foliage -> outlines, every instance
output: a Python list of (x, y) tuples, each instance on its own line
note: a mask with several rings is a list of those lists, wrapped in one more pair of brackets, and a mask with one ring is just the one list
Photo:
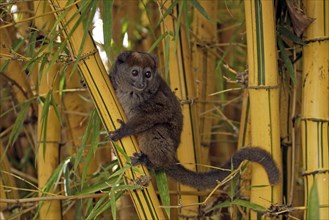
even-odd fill
[[(93, 89), (82, 68), (89, 70), (91, 81), (98, 78), (88, 62), (100, 53), (103, 63), (93, 62), (94, 66), (109, 69), (117, 54), (123, 50), (144, 50), (158, 55), (160, 72), (178, 95), (185, 94), (181, 99), (191, 123), (184, 128), (191, 137), (194, 146), (195, 164), (211, 164), (218, 166), (229, 158), (236, 146), (248, 144), (249, 100), (244, 89), (248, 84), (248, 79), (244, 5), (242, 1), (215, 1), (211, 3), (202, 0), (178, 1), (142, 0), (129, 4), (125, 1), (81, 1), (67, 0), (63, 9), (56, 8), (56, 1), (0, 1), (0, 153), (0, 215), (8, 219), (38, 219), (49, 202), (60, 202), (61, 206), (58, 212), (67, 218), (82, 219), (120, 219), (124, 214), (121, 198), (129, 193), (134, 195), (133, 199), (150, 201), (144, 211), (130, 212), (135, 218), (143, 216), (139, 213), (153, 209), (153, 197), (148, 194), (149, 179), (143, 180), (144, 168), (130, 167), (130, 151), (120, 143), (111, 143), (105, 138), (109, 128), (103, 122), (108, 119), (115, 125), (115, 118), (105, 116), (95, 102), (95, 91), (101, 83), (96, 80)], [(303, 206), (299, 203), (292, 204), (293, 199), (303, 193), (291, 197), (291, 191), (301, 190), (295, 184), (301, 182), (301, 175), (288, 181), (289, 168), (283, 166), (284, 196), (290, 199), (288, 204), (270, 204), (270, 208), (248, 201), (249, 195), (243, 192), (261, 186), (242, 186), (238, 180), (231, 181), (230, 191), (219, 195), (215, 192), (204, 194), (193, 190), (177, 192), (177, 187), (168, 187), (168, 181), (163, 172), (156, 173), (155, 177), (162, 205), (167, 215), (174, 219), (180, 217), (204, 217), (209, 219), (231, 213), (235, 217), (248, 218), (249, 210), (254, 210), (260, 215), (276, 216), (281, 214), (292, 215), (291, 206)], [(286, 94), (290, 99), (280, 106), (288, 109), (286, 113), (280, 107), (281, 120), (293, 118), (286, 126), (282, 125), (281, 130), (290, 130), (282, 137), (282, 146), (294, 144), (291, 138), (299, 131), (291, 130), (300, 126), (299, 121), (300, 110), (295, 108), (302, 99), (296, 88), (301, 84), (299, 65), (302, 60), (303, 47), (309, 43), (303, 39), (303, 33), (314, 20), (301, 13), (289, 1), (278, 0), (276, 7), (276, 39), (279, 58), (278, 64), (280, 75), (282, 99)], [(321, 193), (315, 180), (308, 195), (307, 218), (319, 218), (319, 199)], [(48, 164), (53, 165), (43, 186), (40, 182), (40, 168), (48, 169)], [(108, 115), (115, 117), (120, 106), (108, 105)], [(176, 213), (176, 207), (194, 210), (192, 216), (186, 212)], [(51, 143), (59, 155), (49, 155)], [(212, 32), (204, 27), (213, 27), (214, 38), (205, 38)], [(92, 48), (86, 50), (92, 32), (93, 34)], [(191, 204), (187, 198), (193, 196), (200, 202)], [(154, 207), (153, 219), (162, 217)], [(81, 27), (83, 31), (77, 40), (74, 36)], [(73, 44), (81, 42), (79, 50), (74, 50)], [(108, 102), (111, 97), (99, 97)], [(201, 170), (207, 166), (193, 166)], [(284, 148), (286, 154), (294, 154)], [(212, 205), (203, 208), (206, 203)]]

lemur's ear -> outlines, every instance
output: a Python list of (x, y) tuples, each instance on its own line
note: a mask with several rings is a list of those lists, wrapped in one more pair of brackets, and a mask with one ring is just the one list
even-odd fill
[(131, 54), (133, 52), (129, 51), (124, 51), (126, 52), (123, 52), (120, 54), (119, 55), (117, 58), (117, 61), (119, 64), (124, 63)]
[(157, 64), (158, 60), (157, 56), (154, 54), (150, 54), (150, 56), (151, 56), (153, 60), (155, 65), (155, 70), (157, 68)]

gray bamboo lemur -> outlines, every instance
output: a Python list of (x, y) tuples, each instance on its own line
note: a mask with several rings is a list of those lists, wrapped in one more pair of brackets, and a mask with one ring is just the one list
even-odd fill
[[(112, 68), (109, 76), (119, 101), (122, 106), (127, 117), (126, 123), (118, 119), (122, 127), (110, 133), (110, 139), (116, 141), (126, 136), (135, 135), (137, 139), (141, 154), (136, 153), (132, 159), (132, 165), (145, 164), (148, 168), (155, 169), (164, 169), (167, 174), (183, 184), (191, 186), (198, 189), (206, 189), (215, 187), (219, 181), (223, 180), (230, 173), (220, 169), (216, 169), (208, 172), (200, 173), (189, 170), (180, 165), (176, 155), (176, 152), (180, 142), (183, 123), (183, 117), (180, 103), (174, 94), (166, 83), (161, 77), (157, 71), (157, 62), (155, 57), (147, 53), (127, 51), (120, 54)], [(231, 167), (237, 168), (243, 160), (247, 160), (259, 163), (265, 168), (271, 185), (279, 182), (280, 174), (278, 169), (270, 154), (264, 150), (256, 147), (245, 147), (233, 155), (231, 159), (222, 168), (230, 169)]]

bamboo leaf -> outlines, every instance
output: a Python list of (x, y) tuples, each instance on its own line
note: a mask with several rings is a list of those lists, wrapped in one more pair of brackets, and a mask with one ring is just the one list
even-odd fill
[(61, 125), (62, 125), (62, 121), (60, 115), (57, 105), (56, 101), (55, 103), (55, 98), (53, 97), (53, 93), (51, 93), (51, 97), (50, 101), (51, 99), (51, 104), (53, 108), (57, 118), (60, 124)]
[(289, 39), (295, 43), (302, 45), (306, 45), (305, 44), (301, 38), (296, 35), (288, 29), (285, 27), (281, 25), (279, 25), (277, 29), (279, 33), (280, 34), (285, 36)]
[(186, 33), (188, 44), (189, 49), (191, 47), (190, 42), (190, 29), (191, 23), (189, 19), (187, 5), (187, 1), (183, 1), (183, 6), (184, 20), (184, 24), (186, 29)]
[(227, 201), (222, 202), (217, 205), (214, 206), (208, 210), (207, 209), (207, 213), (212, 211), (215, 210), (227, 207), (230, 207), (231, 205), (231, 201), (225, 200)]
[[(106, 199), (108, 199), (108, 196), (103, 196), (105, 197), (100, 198), (93, 208), (92, 207), (91, 211), (87, 217), (86, 220), (93, 219), (94, 219), (100, 214), (99, 207), (103, 204), (104, 204)], [(111, 205), (113, 203), (109, 202), (105, 202)]]
[(113, 145), (117, 151), (125, 157), (126, 161), (131, 162), (131, 159), (130, 158), (124, 150), (124, 149), (121, 148), (117, 143), (113, 142), (112, 143)]
[(1, 161), (2, 161), (8, 149), (17, 139), (20, 133), (27, 115), (31, 103), (29, 102), (23, 102), (20, 108), (20, 110), (15, 121), (12, 129), (10, 133), (8, 142), (3, 154), (1, 155), (0, 160)]
[[(164, 47), (165, 53), (164, 53), (165, 55), (165, 64), (169, 64), (170, 54), (170, 35), (167, 35), (165, 38), (165, 49)], [(169, 76), (169, 66), (167, 65), (165, 65), (165, 78), (168, 82)]]
[(209, 20), (210, 18), (207, 12), (206, 11), (200, 4), (197, 0), (193, 0), (189, 2), (202, 14), (205, 18)]
[(111, 57), (110, 51), (112, 39), (112, 12), (113, 0), (106, 0), (108, 1), (103, 1), (103, 14), (102, 12), (103, 19), (102, 17), (103, 22), (103, 26), (104, 44), (104, 49), (106, 53), (109, 58), (109, 60), (112, 60)]
[(42, 192), (46, 192), (45, 194), (46, 194), (54, 189), (58, 186), (61, 179), (62, 173), (63, 173), (65, 169), (64, 165), (64, 161), (60, 163), (53, 172), (46, 184), (44, 186), (42, 190), (44, 191)]
[[(41, 63), (39, 69), (39, 75), (38, 79), (39, 83), (41, 81), (41, 77), (45, 74), (42, 73), (45, 73), (45, 66), (47, 65), (48, 61), (48, 57), (47, 53), (45, 53), (40, 57)], [(39, 63), (35, 63), (36, 66)]]
[(22, 128), (27, 115), (27, 113), (30, 107), (31, 102), (23, 102), (20, 108), (20, 110), (14, 123), (13, 128), (9, 136), (8, 145), (12, 145), (17, 139), (18, 135), (19, 135)]
[(278, 36), (277, 40), (280, 51), (281, 56), (287, 69), (289, 76), (295, 85), (296, 82), (296, 79), (294, 71), (293, 65), (285, 49), (282, 39), (279, 37)]
[(258, 211), (266, 211), (266, 208), (260, 205), (253, 203), (249, 201), (237, 199), (238, 200), (234, 200), (230, 203), (236, 205), (237, 205), (248, 208)]
[(167, 38), (168, 32), (166, 32), (162, 34), (157, 38), (157, 40), (152, 44), (153, 45), (149, 48), (148, 53), (151, 53), (159, 44), (166, 36)]
[[(62, 31), (68, 42), (67, 45), (70, 51), (70, 56), (76, 59), (75, 66), (78, 67), (90, 90), (91, 95), (100, 114), (103, 123), (107, 131), (111, 130), (115, 127), (114, 118), (122, 118), (123, 114), (118, 106), (113, 89), (109, 83), (107, 74), (100, 57), (98, 53), (94, 53), (96, 49), (90, 34), (80, 25), (76, 25), (76, 20), (84, 19), (82, 15), (82, 9), (80, 9), (80, 5), (91, 1), (83, 1), (76, 5), (76, 7), (67, 7), (67, 3), (65, 1), (53, 0), (49, 0), (57, 10), (55, 13), (56, 16), (60, 16), (58, 8), (65, 10), (67, 9), (68, 13), (61, 23)], [(162, 213), (159, 207), (156, 195), (152, 186), (150, 186), (142, 192), (134, 192), (130, 194), (133, 198), (136, 209), (140, 216), (144, 217), (146, 219), (157, 219), (162, 218)], [(130, 154), (137, 148), (134, 138), (125, 138), (116, 144), (123, 146), (124, 143), (130, 146), (123, 149)], [(130, 172), (127, 172), (114, 179), (109, 179), (105, 182), (109, 183), (108, 187), (113, 186), (112, 183), (117, 183), (119, 178), (121, 182), (124, 177), (128, 181), (135, 178), (136, 176)], [(84, 59), (83, 62), (78, 62), (80, 50), (84, 54), (89, 55), (88, 59)], [(123, 165), (121, 160), (126, 160), (121, 154), (118, 154), (120, 165)], [(72, 16), (77, 16), (74, 20), (74, 22), (68, 22)], [(79, 13), (75, 13), (77, 8), (79, 8)], [(86, 38), (80, 37), (87, 34), (88, 33)], [(105, 100), (104, 97), (108, 97)]]
[[(92, 210), (92, 214), (91, 212), (87, 219), (94, 219), (105, 211), (111, 208), (112, 215), (112, 219), (116, 219), (116, 215), (117, 211), (116, 206), (116, 202), (121, 195), (122, 197), (123, 192), (116, 192), (113, 190), (111, 190), (110, 194), (109, 192), (109, 197), (107, 196), (102, 197), (97, 203), (95, 207)], [(110, 201), (106, 202), (106, 200), (107, 199)]]
[(320, 219), (319, 198), (317, 183), (316, 178), (314, 178), (314, 181), (312, 186), (310, 190), (310, 193), (308, 198), (307, 207), (307, 218), (305, 219)]
[(89, 118), (89, 120), (85, 131), (82, 137), (81, 144), (76, 154), (74, 166), (75, 171), (76, 170), (83, 157), (84, 151), (86, 147), (88, 139), (92, 129), (92, 122), (95, 114), (96, 114), (95, 110), (93, 110)]
[(86, 1), (86, 3), (85, 4), (81, 4), (79, 8), (79, 11), (81, 15), (81, 18), (85, 18), (81, 20), (84, 27), (85, 32), (88, 32), (94, 18), (99, 2), (99, 0), (94, 0), (92, 1)]
[(29, 42), (28, 54), (30, 57), (34, 57), (35, 55), (36, 48), (36, 44), (39, 43), (37, 39), (38, 35), (38, 32), (36, 31), (32, 31), (29, 39), (30, 44)]
[(159, 26), (161, 22), (163, 22), (164, 19), (170, 14), (171, 14), (174, 8), (178, 3), (178, 0), (175, 0), (168, 8), (163, 14), (163, 15), (161, 19), (157, 24), (156, 26)]
[(100, 126), (101, 122), (99, 117), (98, 116), (97, 112), (94, 111), (94, 114), (92, 114), (91, 123), (91, 127), (90, 125), (91, 130), (88, 134), (91, 139), (90, 144), (91, 144), (90, 148), (87, 153), (86, 158), (84, 162), (84, 166), (82, 174), (82, 182), (84, 182), (85, 178), (86, 178), (88, 169), (91, 162), (94, 156), (99, 143)]
[[(23, 46), (24, 42), (24, 40), (23, 39), (20, 39), (16, 40), (12, 46), (14, 47), (12, 48), (11, 49), (16, 52)], [(2, 72), (6, 70), (10, 61), (11, 60), (1, 60), (0, 65), (0, 72)]]
[[(51, 96), (52, 91), (50, 89), (49, 92), (47, 94), (46, 98), (40, 97), (39, 99), (43, 105), (41, 116), (41, 133), (40, 138), (42, 135), (43, 139), (43, 145), (42, 143), (43, 149), (43, 158), (45, 158), (46, 150), (47, 131), (48, 119), (49, 108), (50, 106), (52, 95)], [(38, 149), (37, 150), (38, 152)]]
[[(100, 206), (97, 204), (101, 204), (102, 201), (107, 198), (107, 196), (103, 196), (105, 197), (100, 198), (96, 204), (95, 203), (93, 200), (94, 199), (89, 199), (87, 202), (87, 206), (86, 204), (84, 209), (86, 210), (85, 213), (89, 213), (89, 216), (94, 210), (94, 208)], [(80, 218), (79, 217), (79, 216), (76, 216), (75, 215), (75, 219), (83, 219), (82, 218), (82, 211), (80, 211), (79, 215), (80, 215)], [(86, 214), (85, 216), (87, 216)]]
[(116, 219), (116, 203), (115, 205), (116, 200), (114, 190), (111, 190), (110, 197), (111, 210), (113, 219)]
[(170, 207), (170, 198), (169, 194), (168, 181), (166, 173), (162, 170), (155, 172), (156, 181), (159, 193), (162, 203), (162, 205), (166, 207), (165, 209), (167, 216), (170, 216), (170, 210), (169, 205)]
[(260, 211), (261, 212), (266, 211), (266, 207), (265, 209), (264, 207), (246, 200), (237, 199), (232, 201), (227, 200), (215, 206), (208, 210), (206, 211), (208, 212), (212, 212), (210, 211), (216, 210), (221, 208), (230, 207), (233, 205), (238, 205), (244, 207), (249, 208), (256, 211)]
[(183, 12), (183, 4), (180, 4), (179, 7), (178, 13), (178, 17), (175, 23), (174, 36), (174, 43), (175, 41), (174, 49), (174, 53), (177, 54), (177, 47), (179, 46), (180, 34), (181, 23), (181, 19)]
[(133, 190), (141, 189), (143, 187), (139, 185), (119, 185), (114, 187), (116, 191), (120, 191)]

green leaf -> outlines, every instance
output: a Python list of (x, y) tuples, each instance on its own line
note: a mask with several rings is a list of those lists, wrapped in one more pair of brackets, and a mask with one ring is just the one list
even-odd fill
[(109, 60), (111, 60), (111, 56), (110, 52), (112, 37), (112, 10), (113, 0), (105, 0), (107, 1), (103, 1), (103, 14), (102, 12), (103, 19), (102, 17), (103, 22), (103, 26), (104, 44), (104, 49), (106, 53)]
[(105, 201), (108, 199), (108, 196), (103, 196), (105, 197), (100, 198), (93, 208), (92, 209), (88, 216), (87, 216), (86, 220), (92, 219), (96, 219), (97, 216), (101, 214), (101, 213), (100, 209), (103, 204), (107, 204), (111, 205), (110, 201), (108, 202)]
[[(22, 39), (17, 39), (12, 45), (11, 51), (12, 50), (16, 52), (18, 51), (19, 53), (19, 49), (24, 45), (24, 40)], [(11, 60), (9, 59), (1, 59), (0, 68), (0, 72), (3, 72), (7, 69), (8, 65)]]
[[(49, 112), (49, 107), (51, 102), (52, 94), (52, 90), (49, 90), (45, 99), (44, 98), (44, 103), (42, 97), (40, 97), (40, 101), (43, 105), (41, 116), (41, 133), (40, 137), (42, 137), (42, 140), (41, 139), (40, 142), (42, 141), (43, 150), (43, 160), (45, 157), (46, 151), (47, 133), (48, 116)], [(39, 150), (39, 146), (38, 144), (37, 151)]]
[(74, 169), (76, 170), (81, 161), (83, 157), (86, 146), (89, 139), (92, 128), (92, 123), (94, 116), (97, 113), (95, 112), (97, 111), (93, 110), (90, 115), (88, 123), (84, 133), (82, 137), (81, 143), (79, 148), (76, 154), (75, 158)]
[(257, 204), (250, 202), (251, 201), (236, 199), (238, 200), (234, 200), (230, 203), (236, 205), (238, 205), (244, 207), (249, 208), (256, 211), (266, 211), (266, 208)]
[(0, 158), (0, 162), (1, 162), (9, 147), (12, 146), (17, 139), (19, 135), (20, 134), (30, 106), (31, 102), (27, 101), (29, 102), (23, 102), (18, 113), (17, 117), (15, 121), (12, 129), (10, 133), (8, 142), (3, 154)]
[(316, 178), (314, 178), (314, 181), (309, 194), (307, 204), (307, 218), (305, 219), (320, 219), (319, 202), (319, 197), (317, 183)]
[(184, 20), (185, 30), (188, 43), (188, 47), (191, 48), (190, 41), (190, 27), (191, 23), (189, 19), (187, 3), (187, 1), (185, 1), (187, 0), (183, 1), (183, 6)]
[(116, 200), (114, 190), (111, 190), (110, 197), (111, 210), (113, 219), (116, 219), (116, 211), (117, 213), (116, 208)]
[(179, 6), (178, 13), (178, 17), (175, 23), (175, 27), (174, 38), (175, 45), (174, 46), (174, 53), (177, 54), (177, 48), (179, 47), (180, 39), (181, 41), (180, 36), (181, 20), (183, 12), (183, 4), (180, 4)]
[(166, 174), (163, 170), (161, 170), (156, 172), (155, 171), (155, 175), (158, 189), (163, 206), (166, 206), (165, 209), (167, 216), (170, 216), (170, 207), (169, 209), (170, 204), (170, 200), (168, 184), (168, 180)]
[(89, 166), (91, 162), (94, 158), (95, 153), (97, 148), (99, 144), (99, 139), (101, 122), (96, 111), (94, 111), (90, 120), (91, 122), (91, 127), (90, 125), (91, 130), (88, 133), (91, 140), (90, 143), (91, 144), (89, 149), (85, 158), (83, 171), (82, 174), (82, 182), (84, 182), (85, 178), (86, 178)]
[(161, 34), (158, 38), (152, 45), (148, 51), (148, 53), (151, 53), (158, 45), (168, 34), (168, 32), (164, 32), (166, 33)]
[(179, 0), (175, 0), (168, 8), (163, 14), (161, 18), (157, 24), (156, 26), (159, 26), (160, 24), (166, 17), (167, 16), (172, 13), (173, 10), (176, 5), (177, 5), (178, 1)]
[(280, 50), (281, 58), (282, 58), (287, 69), (289, 75), (294, 84), (296, 83), (296, 79), (294, 70), (293, 65), (286, 51), (282, 40), (279, 35), (279, 37), (277, 39), (278, 45)]
[(227, 207), (230, 207), (231, 205), (231, 201), (227, 200), (225, 201), (220, 203), (214, 206), (205, 212), (207, 213), (211, 212), (211, 211)]
[[(112, 142), (115, 149), (125, 157), (126, 161), (131, 162), (131, 159), (130, 158), (124, 150), (124, 149), (119, 146), (116, 142)], [(120, 159), (120, 157), (117, 158)]]
[(165, 56), (165, 79), (168, 80), (169, 78), (169, 66), (170, 50), (170, 40), (171, 36), (172, 35), (168, 34), (167, 35), (165, 38), (165, 49), (164, 47), (165, 54), (164, 52)]
[(60, 124), (61, 126), (62, 124), (62, 122), (59, 112), (57, 105), (57, 102), (56, 104), (55, 100), (53, 96), (53, 93), (51, 93), (51, 97), (52, 95), (51, 100), (51, 104), (53, 108), (57, 118)]
[[(56, 189), (56, 187), (60, 184), (62, 173), (64, 173), (66, 168), (65, 165), (66, 167), (65, 160), (58, 165), (54, 171), (52, 171), (52, 174), (49, 178), (47, 182), (43, 188), (43, 192), (49, 192)], [(45, 195), (47, 195), (46, 193)]]
[(300, 38), (288, 29), (285, 27), (281, 25), (279, 25), (277, 29), (278, 33), (285, 36), (289, 39), (295, 43), (302, 45), (305, 45), (305, 42)]
[(200, 4), (197, 0), (192, 0), (191, 3), (205, 18), (209, 20), (210, 18), (206, 11)]

